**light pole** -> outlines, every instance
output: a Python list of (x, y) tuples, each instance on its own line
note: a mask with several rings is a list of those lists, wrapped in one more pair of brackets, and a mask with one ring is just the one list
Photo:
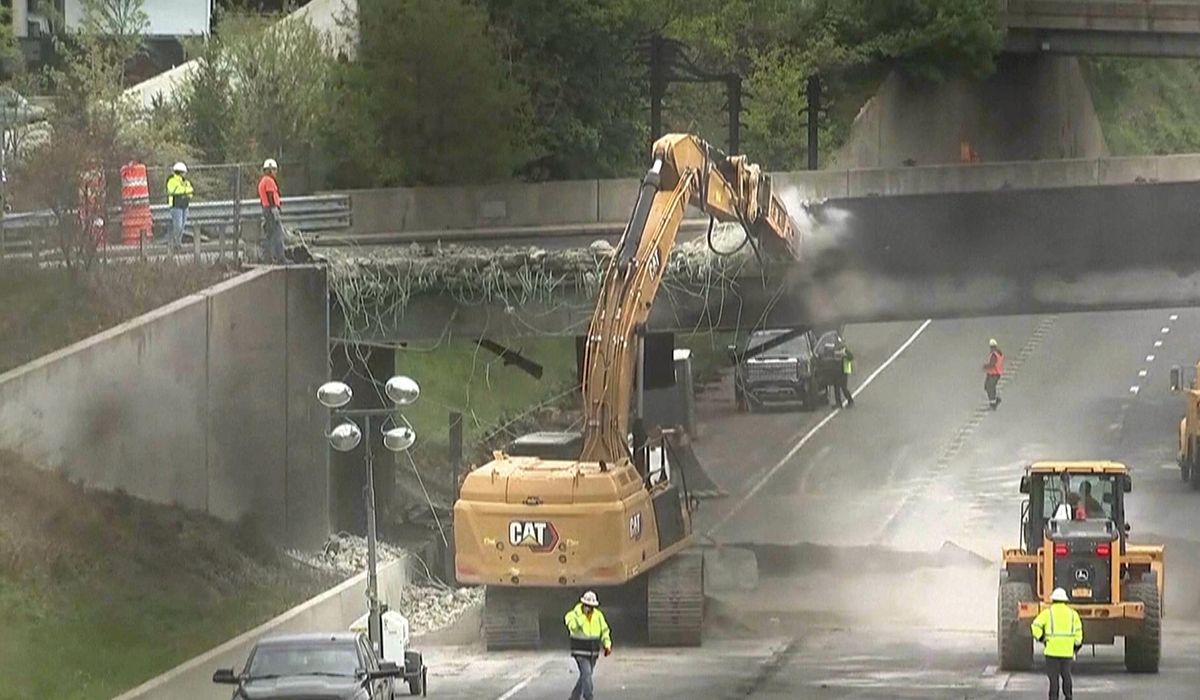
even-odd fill
[[(416, 441), (416, 433), (406, 418), (401, 414), (402, 425), (395, 425), (396, 410), (392, 408), (362, 409), (346, 409), (353, 396), (351, 388), (343, 382), (332, 381), (319, 386), (317, 393), (318, 401), (342, 420), (328, 432), (327, 438), (332, 448), (341, 452), (353, 451), (361, 442), (363, 434), (371, 435), (372, 418), (382, 418), (383, 445), (391, 452), (407, 451)], [(377, 540), (372, 451), (368, 445), (365, 450), (368, 559), (368, 580), (366, 593), (369, 605), (368, 634), (377, 651), (382, 654), (382, 615), (378, 592), (377, 569)], [(420, 388), (416, 381), (406, 376), (392, 376), (385, 385), (385, 394), (398, 407), (411, 405), (419, 398)], [(354, 418), (362, 418), (363, 429), (355, 422)]]

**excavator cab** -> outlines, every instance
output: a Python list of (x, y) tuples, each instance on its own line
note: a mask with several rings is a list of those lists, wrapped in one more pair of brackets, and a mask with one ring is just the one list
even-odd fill
[(1021, 480), (1021, 493), (1029, 495), (1022, 507), (1021, 546), (1003, 550), (1003, 568), (1000, 573), (997, 635), (1000, 664), (1006, 670), (1026, 670), (1032, 666), (1033, 641), (1030, 625), (1040, 611), (1049, 606), (1050, 592), (1062, 587), (1084, 623), (1085, 644), (1113, 644), (1117, 636), (1125, 637), (1125, 660), (1128, 671), (1157, 672), (1161, 650), (1160, 622), (1164, 579), (1164, 547), (1129, 544), (1124, 496), (1132, 491), (1132, 479), (1125, 465), (1113, 462), (1041, 462), (1030, 465)]

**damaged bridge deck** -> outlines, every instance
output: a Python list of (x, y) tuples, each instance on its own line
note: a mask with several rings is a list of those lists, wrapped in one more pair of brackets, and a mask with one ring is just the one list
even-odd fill
[[(733, 330), (764, 326), (1124, 309), (1200, 304), (1200, 253), (1197, 248), (1196, 183), (1185, 182), (841, 199), (814, 205), (800, 212), (805, 261), (788, 265), (721, 258), (706, 263), (696, 250), (681, 255), (657, 300), (651, 323), (653, 330), (685, 332), (700, 329)], [(582, 332), (590, 316), (598, 273), (606, 257), (592, 250), (502, 253), (492, 250), (454, 274), (433, 274), (393, 260), (332, 261), (334, 289), (343, 312), (335, 314), (333, 336), (372, 341), (393, 342), (452, 336), (574, 335)], [(524, 256), (500, 272), (495, 261), (504, 256)]]

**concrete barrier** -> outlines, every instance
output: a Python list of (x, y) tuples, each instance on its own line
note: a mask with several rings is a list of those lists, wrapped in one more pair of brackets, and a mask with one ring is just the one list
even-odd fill
[[(627, 221), (637, 199), (638, 179), (615, 179), (484, 186), (362, 190), (350, 191), (355, 235), (392, 234), (428, 234), (435, 239), (438, 231), (452, 231), (458, 236), (473, 231), (496, 231), (509, 238), (515, 231), (596, 225), (620, 225)], [(1200, 182), (1200, 153), (1170, 156), (1056, 160), (771, 173), (778, 193), (795, 206), (799, 201), (864, 197), (1086, 187), (1154, 182)], [(704, 218), (703, 214), (690, 207), (685, 217), (692, 219)]]
[(328, 323), (327, 287), (323, 268), (258, 268), (0, 375), (0, 445), (95, 489), (124, 491), (142, 499), (187, 507), (230, 521), (252, 513), (270, 538), (297, 546), (319, 544), (329, 532), (327, 447), (323, 435), (326, 418), (313, 398), (316, 387), (328, 377), (326, 338)]
[[(366, 611), (365, 572), (263, 624), (222, 644), (119, 696), (115, 700), (228, 700), (231, 687), (213, 684), (211, 679), (215, 669), (232, 667), (239, 671), (243, 668), (251, 648), (260, 638), (280, 634), (318, 632), (343, 632)], [(403, 559), (382, 564), (379, 570), (379, 588), (381, 600), (396, 606), (409, 579), (407, 563)]]

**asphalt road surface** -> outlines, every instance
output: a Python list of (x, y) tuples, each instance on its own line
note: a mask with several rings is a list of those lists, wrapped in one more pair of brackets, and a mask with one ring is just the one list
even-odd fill
[[(1194, 698), (1200, 695), (1200, 496), (1181, 484), (1175, 461), (1175, 432), (1184, 401), (1167, 390), (1169, 367), (1193, 364), (1200, 355), (1200, 310), (1169, 310), (883, 324), (847, 328), (847, 338), (857, 358), (855, 409), (736, 415), (729, 386), (715, 387), (701, 396), (700, 457), (713, 478), (731, 495), (705, 503), (700, 520), (712, 566), (707, 642), (702, 649), (651, 649), (626, 646), (615, 629), (617, 652), (597, 668), (597, 698), (1044, 698), (1046, 680), (1039, 672), (1011, 674), (997, 671), (994, 634), (997, 560), (1002, 546), (1016, 544), (1021, 500), (1017, 485), (1024, 464), (1039, 458), (1116, 459), (1131, 465), (1135, 481), (1128, 508), (1134, 541), (1167, 543), (1164, 658), (1158, 675), (1136, 676), (1124, 673), (1121, 646), (1086, 648), (1077, 667), (1076, 698)], [(574, 680), (573, 666), (563, 650), (491, 655), (469, 646), (428, 648), (431, 694), (446, 698), (565, 698)], [(990, 336), (998, 339), (1009, 360), (999, 411), (987, 410), (981, 369)]]

